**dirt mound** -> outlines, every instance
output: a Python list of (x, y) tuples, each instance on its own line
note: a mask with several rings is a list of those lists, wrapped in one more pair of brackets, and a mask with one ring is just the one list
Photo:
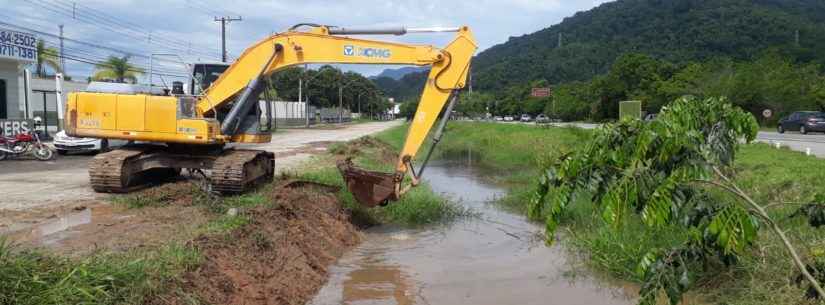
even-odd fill
[[(350, 222), (348, 212), (344, 210), (333, 193), (313, 185), (296, 184), (277, 188), (272, 197), (276, 205), (256, 208), (246, 213), (251, 220), (249, 224), (224, 236), (202, 236), (193, 242), (205, 258), (199, 268), (185, 274), (181, 289), (210, 304), (305, 304), (327, 280), (327, 267), (345, 252), (360, 241), (360, 234)], [(173, 298), (163, 303), (184, 304), (186, 300)]]
[(196, 195), (200, 193), (198, 186), (191, 179), (179, 179), (179, 180), (162, 184), (157, 186), (151, 187), (126, 195), (121, 195), (120, 198), (125, 200), (129, 205), (152, 206), (161, 206), (172, 205), (187, 206), (192, 205)]
[(376, 138), (368, 136), (365, 136), (338, 146), (334, 147), (330, 150), (333, 154), (344, 157), (352, 157), (364, 153), (370, 153), (378, 158), (381, 162), (393, 163), (395, 162), (398, 154), (394, 148), (388, 144)]

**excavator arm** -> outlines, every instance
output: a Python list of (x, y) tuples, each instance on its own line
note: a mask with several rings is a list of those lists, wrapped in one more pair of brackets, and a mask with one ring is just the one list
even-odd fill
[[(198, 102), (196, 111), (202, 116), (214, 115), (221, 111), (226, 112), (221, 128), (221, 134), (228, 141), (239, 141), (238, 129), (243, 116), (257, 103), (256, 94), (261, 79), (286, 67), (304, 64), (337, 63), (348, 64), (378, 64), (431, 66), (418, 108), (410, 125), (405, 142), (398, 159), (395, 173), (389, 174), (360, 170), (348, 163), (339, 165), (348, 187), (362, 204), (372, 206), (396, 199), (410, 188), (401, 188), (405, 173), (412, 172), (412, 186), (418, 185), (418, 178), (413, 171), (412, 162), (450, 97), (465, 86), (472, 56), (477, 48), (474, 38), (468, 26), (448, 30), (456, 33), (455, 37), (448, 45), (441, 49), (430, 46), (412, 45), (352, 38), (338, 35), (365, 34), (392, 34), (399, 35), (407, 32), (429, 30), (396, 28), (392, 29), (351, 29), (316, 26), (307, 32), (292, 30), (269, 37), (248, 48), (209, 88)], [(443, 28), (430, 31), (444, 31)]]

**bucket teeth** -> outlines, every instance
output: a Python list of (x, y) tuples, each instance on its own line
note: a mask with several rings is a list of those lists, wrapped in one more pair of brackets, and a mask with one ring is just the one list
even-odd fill
[(338, 162), (337, 166), (343, 177), (347, 187), (357, 201), (361, 204), (368, 207), (373, 207), (377, 205), (384, 205), (391, 201), (398, 200), (395, 190), (395, 182), (394, 175), (380, 172), (363, 170), (354, 166), (350, 159), (346, 159)]

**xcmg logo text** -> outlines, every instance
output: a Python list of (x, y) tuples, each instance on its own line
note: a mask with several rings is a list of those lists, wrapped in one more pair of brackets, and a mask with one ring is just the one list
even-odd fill
[(358, 56), (372, 58), (391, 58), (391, 52), (389, 49), (373, 48), (366, 48), (350, 45), (345, 45), (343, 54), (346, 56)]

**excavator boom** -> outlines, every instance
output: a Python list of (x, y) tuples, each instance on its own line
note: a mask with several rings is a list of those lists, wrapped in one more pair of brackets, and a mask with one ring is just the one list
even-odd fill
[[(269, 75), (290, 66), (328, 63), (432, 66), (419, 105), (398, 160), (395, 174), (368, 173), (345, 164), (340, 167), (350, 187), (364, 205), (373, 205), (395, 199), (404, 192), (400, 187), (405, 174), (411, 170), (411, 163), (450, 96), (465, 86), (471, 59), (477, 47), (469, 27), (420, 29), (392, 28), (345, 28), (311, 25), (309, 31), (298, 31), (296, 26), (285, 32), (270, 36), (251, 46), (199, 96), (190, 96), (177, 91), (167, 96), (145, 94), (118, 94), (95, 92), (74, 93), (68, 98), (66, 131), (69, 135), (164, 143), (160, 146), (135, 147), (98, 156), (90, 169), (93, 187), (101, 191), (128, 191), (132, 182), (176, 175), (182, 168), (211, 170), (216, 190), (242, 190), (248, 184), (272, 177), (273, 154), (264, 151), (227, 149), (222, 146), (228, 143), (263, 143), (271, 141), (271, 132), (262, 128), (258, 98), (265, 88), (264, 81)], [(420, 32), (444, 32), (456, 32), (454, 39), (444, 48), (354, 38), (343, 35), (400, 34)], [(418, 182), (413, 171), (413, 185)]]
[[(417, 110), (408, 131), (407, 137), (396, 164), (396, 172), (391, 174), (360, 170), (347, 161), (338, 165), (349, 189), (362, 204), (372, 206), (397, 199), (404, 191), (400, 186), (404, 176), (411, 168), (412, 160), (419, 150), (449, 98), (455, 91), (463, 88), (467, 79), (471, 59), (477, 47), (469, 28), (465, 27), (450, 29), (441, 28), (424, 30), (397, 28), (392, 29), (315, 27), (311, 32), (289, 32), (272, 36), (248, 48), (239, 58), (209, 89), (198, 105), (199, 112), (208, 114), (221, 107), (234, 96), (241, 95), (241, 101), (245, 92), (251, 92), (256, 79), (292, 65), (326, 63), (365, 64), (430, 65), (431, 69)], [(458, 34), (443, 50), (428, 46), (421, 46), (351, 38), (332, 35), (365, 34), (392, 34), (399, 35), (409, 32), (421, 32), (426, 31), (453, 31)], [(233, 126), (229, 126), (221, 130), (226, 135)], [(226, 120), (237, 119), (230, 113)], [(416, 185), (417, 177), (413, 176)]]

